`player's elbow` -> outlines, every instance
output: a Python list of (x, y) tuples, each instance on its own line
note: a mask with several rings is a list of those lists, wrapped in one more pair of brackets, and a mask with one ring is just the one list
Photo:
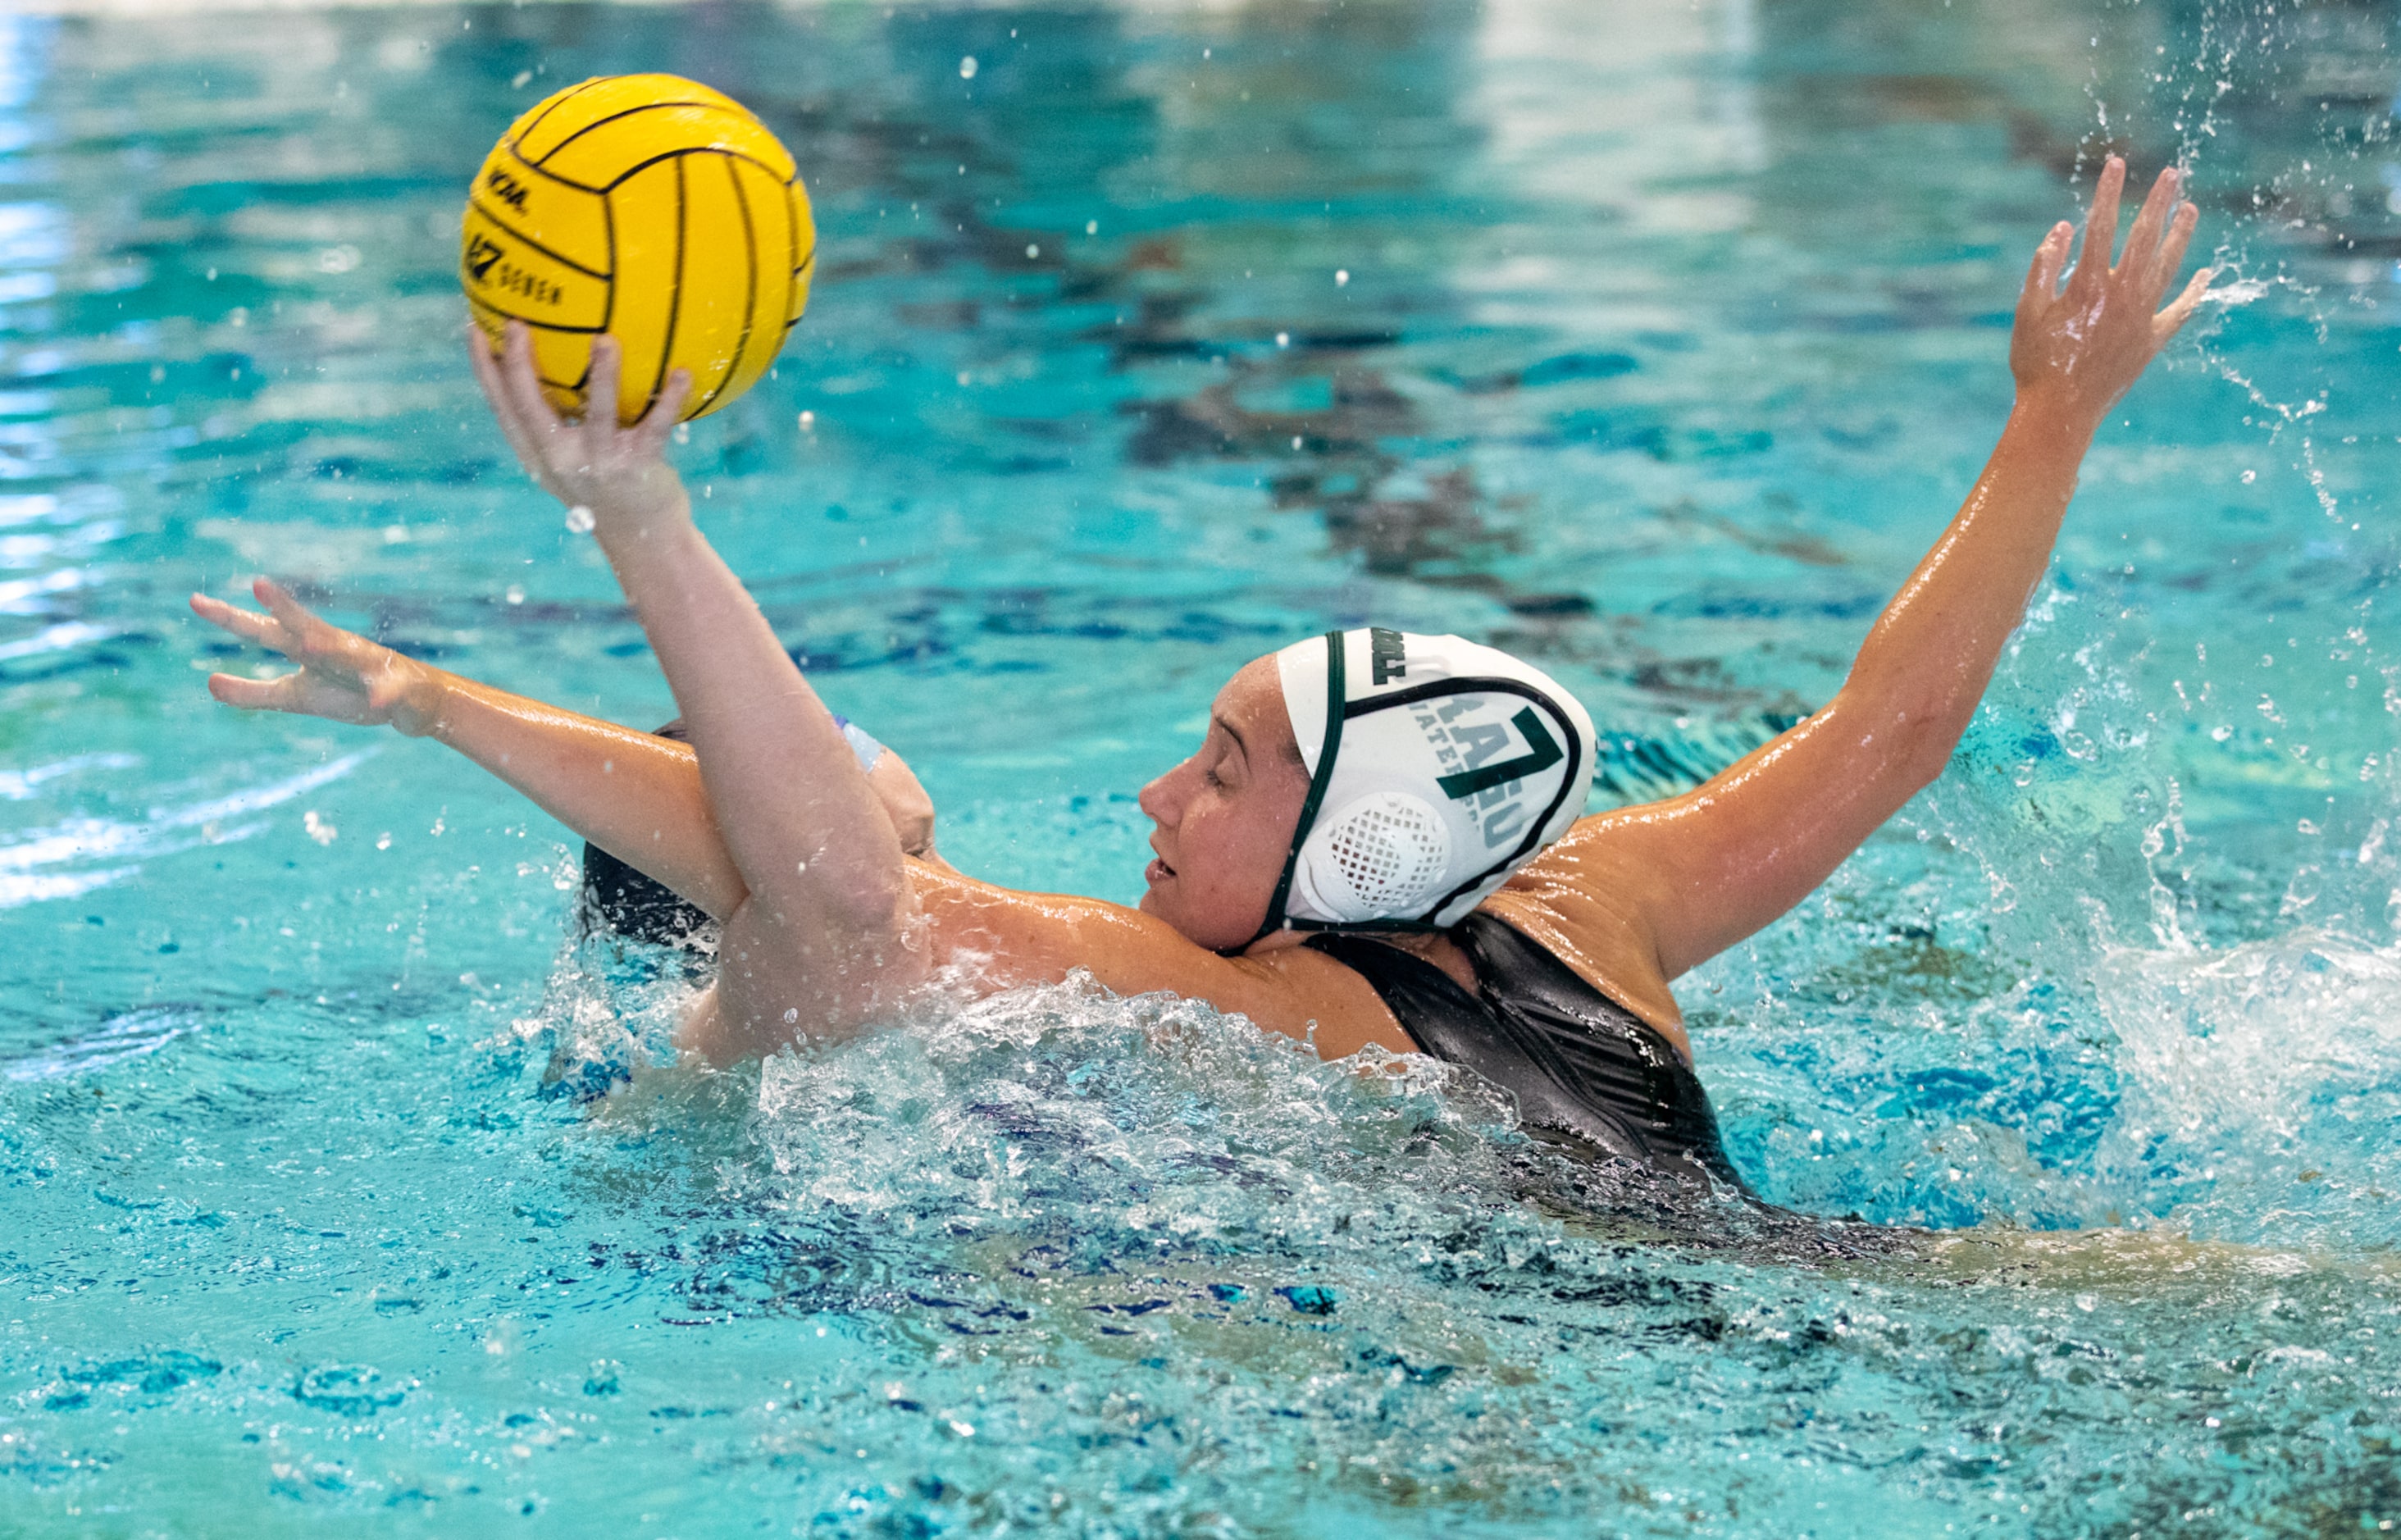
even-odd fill
[(1913, 796), (1933, 785), (1946, 770), (1952, 754), (1953, 744), (1945, 743), (1917, 751), (1910, 758), (1904, 778), (1908, 794)]
[(906, 872), (898, 860), (869, 864), (844, 874), (843, 880), (829, 884), (816, 895), (821, 922), (828, 929), (854, 937), (882, 937), (896, 931), (903, 920), (909, 888)]
[(902, 854), (910, 856), (924, 856), (932, 850), (936, 812), (929, 799), (920, 789), (912, 795), (905, 795), (887, 801), (886, 805)]
[(927, 792), (898, 754), (887, 749), (876, 761), (868, 775), (869, 783), (891, 822), (904, 855), (922, 856), (931, 851), (936, 811)]
[(1890, 726), (1893, 748), (1886, 767), (1891, 780), (1903, 790), (1904, 799), (1932, 785), (1945, 772), (1964, 731), (1965, 720), (1953, 720), (1953, 713), (1942, 711), (1901, 714)]
[(1844, 756), (1855, 784), (1890, 793), (1895, 807), (1941, 777), (1973, 711), (1973, 700), (1965, 705), (1941, 696), (1897, 698), (1890, 693), (1864, 696), (1848, 690), (1819, 717), (1851, 746)]

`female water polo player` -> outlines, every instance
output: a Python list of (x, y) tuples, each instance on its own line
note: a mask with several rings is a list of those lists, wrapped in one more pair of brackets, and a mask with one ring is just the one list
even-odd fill
[[(511, 445), (539, 483), (584, 508), (681, 707), (690, 747), (502, 694), (325, 625), (262, 579), (265, 615), (195, 596), (200, 615), (302, 666), (274, 681), (212, 676), (219, 701), (397, 728), (450, 743), (604, 849), (721, 922), (719, 976), (679, 1029), (684, 1049), (720, 1063), (882, 1018), (955, 958), (971, 988), (1058, 981), (1078, 967), (1119, 994), (1172, 990), (1307, 1040), (1330, 1058), (1375, 1045), (1460, 1063), (1515, 1093), (1530, 1129), (1666, 1171), (1731, 1177), (1681, 1028), (1670, 981), (1786, 913), (1946, 763), (2048, 559), (2085, 451), (2103, 418), (2204, 296), (2206, 270), (2161, 309), (2197, 221), (2174, 171), (2160, 175), (2112, 266), (2124, 166), (2113, 158), (2099, 180), (2078, 261), (2065, 222), (2035, 252), (2010, 349), (2018, 398), (1990, 461), (1955, 519), (1872, 629), (1843, 688), (1826, 708), (1688, 795), (1582, 818), (1595, 736), (1583, 708), (1542, 671), (1472, 641), (1369, 628), (1306, 639), (1243, 667), (1217, 694), (1200, 750), (1143, 790), (1155, 854), (1140, 906), (1008, 890), (927, 859), (913, 778), (831, 717), (703, 535), (664, 452), (687, 382), (678, 375), (640, 424), (561, 419), (541, 396), (522, 331), (497, 361), (476, 343), (473, 364)], [(594, 355), (593, 399), (616, 400), (617, 352), (606, 338)]]

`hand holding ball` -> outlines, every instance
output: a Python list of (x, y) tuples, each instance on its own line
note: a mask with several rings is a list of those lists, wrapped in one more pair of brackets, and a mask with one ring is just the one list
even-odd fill
[(673, 75), (640, 75), (592, 79), (547, 97), (512, 125), (479, 170), (463, 221), (460, 274), (474, 321), (497, 346), (509, 320), (526, 323), (545, 396), (565, 414), (584, 410), (594, 338), (612, 333), (624, 347), (616, 414), (628, 425), (642, 417), (678, 366), (693, 379), (681, 417), (698, 418), (734, 399), (763, 375), (805, 307), (816, 244), (808, 199), (784, 145), (737, 102)]

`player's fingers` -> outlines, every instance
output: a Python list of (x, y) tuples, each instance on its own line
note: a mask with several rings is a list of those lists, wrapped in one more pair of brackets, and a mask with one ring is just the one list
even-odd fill
[(499, 370), (514, 407), (530, 440), (538, 443), (560, 428), (558, 417), (542, 395), (535, 364), (529, 329), (520, 322), (511, 321), (504, 334), (504, 355)]
[(661, 456), (675, 429), (681, 420), (684, 406), (689, 398), (693, 381), (688, 370), (678, 368), (670, 372), (661, 391), (638, 425), (640, 450), (647, 456)]
[(471, 324), (467, 329), (467, 344), (472, 370), (489, 405), (506, 431), (516, 427), (516, 404), (505, 382), (500, 348), (506, 346), (504, 341), (497, 344), (478, 327)]
[(2115, 243), (2120, 194), (2126, 172), (2122, 158), (2113, 155), (2107, 158), (2097, 184), (2085, 223), (2082, 245), (2074, 277), (2078, 282), (2095, 282), (2108, 271)]
[(509, 409), (496, 369), (491, 340), (480, 327), (471, 323), (464, 328), (472, 372), (488, 402), (504, 419)]
[(2055, 225), (2035, 250), (2021, 298), (2038, 298), (2048, 300), (2055, 296), (2060, 271), (2075, 228), (2065, 220)]
[(2154, 335), (2161, 343), (2173, 337), (2189, 319), (2201, 302), (2207, 297), (2208, 286), (2215, 274), (2213, 269), (2203, 268), (2197, 272), (2175, 302), (2155, 316), (2153, 323)]
[(2162, 169), (2154, 181), (2132, 226), (2117, 270), (2147, 281), (2157, 254), (2158, 244), (2171, 211), (2175, 205), (2181, 173), (2172, 166)]
[(209, 596), (197, 593), (191, 596), (190, 604), (195, 612), (209, 623), (237, 637), (272, 647), (280, 645), (275, 638), (276, 623), (268, 616), (243, 610)]
[(2195, 205), (2186, 201), (2176, 208), (2162, 240), (2150, 277), (2151, 291), (2154, 295), (2164, 291), (2179, 268), (2191, 237), (2198, 224), (2199, 211)]
[(655, 409), (662, 430), (670, 433), (681, 422), (693, 385), (693, 376), (688, 369), (679, 367), (671, 370), (662, 389)]
[(469, 345), (471, 364), (505, 439), (523, 468), (534, 473), (541, 465), (527, 426), (521, 419), (514, 402), (502, 380), (501, 368), (488, 342), (481, 331), (471, 327)]
[(294, 645), (306, 645), (313, 639), (316, 633), (333, 628), (297, 601), (288, 589), (263, 575), (254, 583), (254, 593), (268, 609)]
[(528, 429), (517, 419), (513, 412), (495, 414), (505, 439), (523, 470), (539, 479), (543, 470), (543, 461)]
[(281, 708), (290, 695), (289, 681), (296, 680), (297, 675), (284, 675), (272, 680), (247, 679), (224, 673), (213, 673), (206, 681), (211, 696), (219, 702), (247, 710)]
[(624, 362), (623, 348), (614, 335), (604, 334), (594, 340), (587, 381), (583, 419), (586, 425), (597, 430), (604, 438), (617, 430)]

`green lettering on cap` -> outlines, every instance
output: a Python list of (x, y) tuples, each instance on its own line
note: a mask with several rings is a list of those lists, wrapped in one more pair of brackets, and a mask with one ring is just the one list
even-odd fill
[(1545, 729), (1533, 708), (1522, 708), (1510, 721), (1528, 742), (1530, 752), (1513, 759), (1439, 777), (1437, 783), (1444, 794), (1453, 800), (1465, 799), (1488, 789), (1544, 770), (1563, 760), (1565, 751)]

